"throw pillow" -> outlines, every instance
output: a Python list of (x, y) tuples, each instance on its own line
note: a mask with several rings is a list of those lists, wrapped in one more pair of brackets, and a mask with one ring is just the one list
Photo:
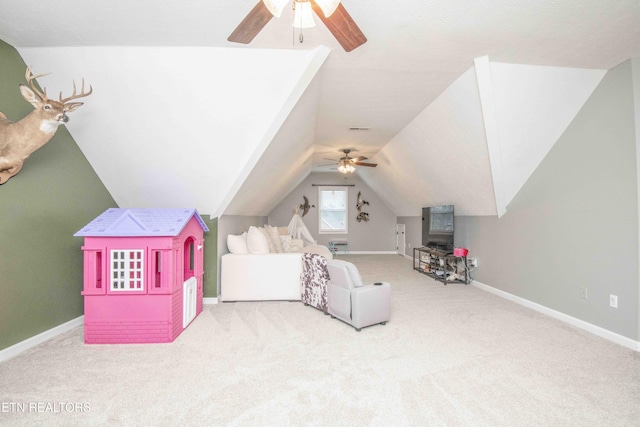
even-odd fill
[(269, 250), (269, 253), (276, 253), (276, 248), (267, 231), (264, 227), (258, 227), (258, 228), (263, 234), (266, 239)]
[(293, 252), (301, 252), (304, 247), (304, 242), (300, 239), (296, 239), (292, 237), (292, 244), (291, 242), (292, 247), (291, 248)]
[(265, 233), (256, 227), (252, 226), (249, 229), (247, 236), (247, 244), (248, 250), (250, 254), (269, 254), (269, 247)]
[(245, 254), (249, 253), (247, 245), (247, 234), (246, 232), (239, 235), (228, 235), (227, 240), (227, 244), (229, 252), (233, 254)]
[(283, 252), (294, 252), (292, 245), (292, 236), (290, 235), (279, 235), (283, 248)]
[[(282, 242), (278, 233), (278, 229), (276, 227), (265, 225), (264, 228), (268, 237), (270, 243), (274, 246), (274, 250), (270, 252), (283, 253), (283, 247)], [(271, 244), (270, 247), (271, 250)]]

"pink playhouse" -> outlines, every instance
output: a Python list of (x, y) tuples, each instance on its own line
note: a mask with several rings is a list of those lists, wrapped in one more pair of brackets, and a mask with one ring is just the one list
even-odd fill
[(209, 230), (196, 209), (125, 209), (113, 208), (106, 211), (75, 234), (85, 238), (83, 249), (84, 257), (84, 311), (85, 343), (151, 343), (172, 342), (202, 310), (203, 294), (203, 233)]

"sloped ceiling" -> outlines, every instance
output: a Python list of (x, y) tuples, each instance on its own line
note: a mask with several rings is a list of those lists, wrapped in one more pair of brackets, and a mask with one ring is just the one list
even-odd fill
[(488, 142), (498, 145), (499, 156), (493, 160), (502, 168), (501, 183), (496, 182), (499, 178), (494, 175), (494, 184), (501, 187), (504, 194), (504, 203), (498, 207), (498, 211), (504, 210), (566, 129), (604, 76), (606, 70), (578, 69), (574, 68), (520, 65), (490, 62), (491, 82), (484, 82), (491, 85), (490, 92), (493, 97), (498, 131), (495, 139)]
[[(328, 54), (327, 48), (306, 51), (266, 50), (254, 51), (214, 48), (149, 48), (121, 47), (77, 48), (25, 48), (20, 51), (27, 63), (47, 63), (50, 67), (51, 75), (41, 79), (40, 83), (51, 88), (71, 88), (71, 78), (81, 76), (94, 87), (94, 94), (84, 99), (85, 105), (72, 114), (67, 126), (85, 155), (120, 207), (196, 207), (201, 214), (218, 215), (229, 198), (228, 194), (249, 166), (253, 166), (289, 114)], [(276, 168), (287, 168), (287, 164), (276, 164)], [(75, 76), (71, 76), (64, 70), (74, 70)]]
[[(472, 215), (503, 214), (510, 199), (537, 163), (518, 164), (523, 149), (543, 156), (596, 82), (598, 74), (631, 57), (640, 56), (640, 3), (636, 0), (542, 0), (535, 2), (504, 0), (473, 2), (465, 0), (405, 1), (390, 8), (389, 1), (342, 1), (367, 37), (369, 42), (347, 54), (322, 24), (305, 31), (305, 44), (294, 42), (289, 8), (280, 19), (272, 19), (249, 46), (230, 43), (226, 38), (258, 0), (240, 0), (232, 2), (148, 0), (113, 0), (109, 2), (3, 0), (0, 18), (0, 38), (15, 46), (36, 72), (53, 72), (39, 82), (53, 92), (70, 87), (70, 79), (84, 77), (96, 90), (72, 116), (68, 128), (118, 203), (125, 207), (166, 206), (195, 206), (202, 214), (266, 210), (305, 175), (349, 147), (381, 164), (376, 169), (358, 171), (398, 215), (416, 215), (416, 206), (457, 199), (457, 212)], [(555, 101), (532, 92), (525, 93), (529, 110), (512, 111), (513, 106), (525, 105), (515, 91), (536, 80), (550, 92), (567, 84), (571, 89), (563, 119), (534, 138), (522, 138), (524, 129), (540, 129), (552, 113), (544, 106)], [(571, 85), (577, 74), (563, 69), (597, 70), (591, 77), (578, 71), (580, 88)], [(260, 199), (251, 204), (246, 196), (260, 182)], [(264, 185), (258, 175), (274, 180), (273, 170), (281, 171), (272, 186)], [(516, 64), (553, 67), (557, 70), (532, 70)], [(289, 161), (287, 155), (304, 152), (299, 163)], [(370, 131), (352, 132), (349, 127), (370, 127)], [(309, 166), (308, 144), (312, 141), (313, 155)], [(330, 54), (315, 48), (322, 45), (332, 50)]]
[(399, 216), (419, 216), (422, 207), (437, 204), (455, 204), (457, 215), (503, 215), (507, 206), (571, 122), (605, 74), (603, 70), (576, 69), (507, 64), (489, 62), (487, 58), (478, 58), (476, 65), (468, 70), (450, 86), (371, 160), (380, 164), (375, 170), (360, 169), (363, 180), (373, 188), (381, 189), (388, 203)]
[(407, 126), (371, 160), (379, 164), (375, 169), (359, 170), (363, 180), (372, 188), (383, 189), (380, 193), (398, 216), (420, 216), (422, 206), (455, 203), (457, 215), (495, 215), (496, 213), (488, 151), (484, 132), (483, 119), (474, 68), (470, 68)]
[(317, 115), (321, 75), (316, 76), (267, 148), (251, 170), (238, 191), (231, 193), (232, 199), (223, 212), (228, 215), (267, 216), (292, 190), (309, 175), (312, 167), (315, 126), (308, 126), (314, 123)]

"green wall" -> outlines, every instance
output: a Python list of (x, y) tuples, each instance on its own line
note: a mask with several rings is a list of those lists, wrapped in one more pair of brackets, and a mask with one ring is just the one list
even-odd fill
[[(82, 286), (83, 272), (82, 238), (73, 237), (74, 233), (106, 209), (118, 206), (103, 185), (65, 127), (61, 126), (52, 140), (29, 157), (21, 172), (0, 187), (0, 350), (78, 317), (83, 314)], [(14, 48), (0, 41), (0, 110), (15, 122), (28, 114), (33, 107), (20, 96), (18, 85), (24, 83), (25, 63)], [(98, 89), (92, 97), (100, 95)], [(91, 103), (91, 97), (84, 102)]]
[(218, 218), (209, 219), (203, 218), (209, 230), (204, 237), (205, 241), (203, 290), (205, 298), (210, 298), (217, 297), (218, 293), (217, 287), (218, 259)]

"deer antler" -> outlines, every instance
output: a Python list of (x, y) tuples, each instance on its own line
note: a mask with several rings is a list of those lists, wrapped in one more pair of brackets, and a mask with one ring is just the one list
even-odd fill
[(43, 88), (42, 92), (36, 87), (35, 83), (35, 79), (48, 75), (49, 73), (34, 75), (31, 70), (31, 67), (27, 67), (25, 74), (25, 77), (29, 85), (34, 92), (43, 100), (48, 99), (46, 93), (46, 88)]
[(74, 80), (73, 83), (73, 94), (69, 97), (63, 99), (62, 96), (62, 92), (60, 92), (59, 101), (60, 103), (64, 104), (70, 100), (88, 96), (92, 93), (92, 87), (90, 84), (90, 88), (89, 92), (85, 93), (84, 84), (84, 77), (82, 80), (82, 86), (81, 93), (76, 95), (76, 85)]

